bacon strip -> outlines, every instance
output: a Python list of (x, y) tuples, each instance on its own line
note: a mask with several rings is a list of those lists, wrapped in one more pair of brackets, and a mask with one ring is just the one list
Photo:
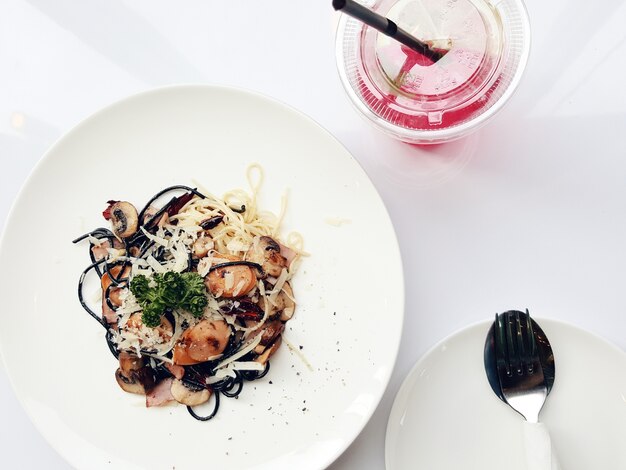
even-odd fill
[(167, 378), (158, 383), (146, 396), (146, 406), (149, 407), (157, 406), (161, 406), (175, 400), (171, 393), (171, 386), (174, 378)]

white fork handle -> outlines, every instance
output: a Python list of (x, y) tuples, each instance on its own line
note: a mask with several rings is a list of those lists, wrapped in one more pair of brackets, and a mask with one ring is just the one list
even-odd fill
[(561, 470), (560, 466), (553, 451), (550, 436), (547, 427), (542, 423), (531, 423), (524, 420), (524, 441), (526, 454), (527, 466), (528, 470)]

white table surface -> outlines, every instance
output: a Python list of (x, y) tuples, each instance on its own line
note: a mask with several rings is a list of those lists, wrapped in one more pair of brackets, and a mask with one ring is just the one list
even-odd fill
[[(596, 333), (626, 349), (626, 113), (626, 4), (620, 0), (590, 2), (583, 0), (527, 0), (534, 37), (530, 61), (521, 86), (507, 107), (485, 128), (464, 140), (431, 148), (415, 148), (389, 139), (372, 128), (353, 111), (337, 77), (334, 55), (335, 16), (328, 0), (247, 0), (170, 2), (162, 0), (1, 0), (0, 11), (0, 226), (4, 227), (11, 204), (29, 172), (53, 142), (82, 119), (111, 102), (146, 89), (173, 83), (225, 84), (258, 91), (300, 109), (333, 133), (366, 169), (391, 213), (404, 259), (406, 290), (405, 328), (397, 364), (385, 396), (365, 430), (331, 468), (372, 470), (383, 468), (385, 427), (393, 398), (411, 365), (436, 342), (462, 327), (511, 308), (529, 308), (533, 315), (564, 320)], [(4, 371), (0, 371), (0, 468), (63, 469), (70, 468), (40, 436), (19, 405)]]

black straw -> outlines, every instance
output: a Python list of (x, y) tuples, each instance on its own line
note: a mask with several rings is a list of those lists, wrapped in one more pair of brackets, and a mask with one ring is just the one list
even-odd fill
[(427, 44), (411, 35), (403, 29), (398, 27), (394, 22), (380, 15), (358, 3), (353, 0), (333, 0), (333, 8), (358, 20), (405, 45), (415, 51), (435, 62), (441, 59), (448, 51), (436, 48), (432, 48)]

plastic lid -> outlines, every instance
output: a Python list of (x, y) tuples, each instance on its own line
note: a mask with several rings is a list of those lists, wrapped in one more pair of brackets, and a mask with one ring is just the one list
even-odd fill
[(375, 10), (391, 19), (401, 27), (421, 40), (450, 51), (435, 64), (417, 53), (355, 20), (342, 18), (339, 29), (337, 46), (339, 71), (343, 82), (353, 102), (362, 113), (388, 133), (408, 142), (422, 143), (443, 141), (458, 137), (477, 127), (500, 108), (516, 87), (527, 60), (529, 48), (529, 30), (527, 14), (521, 0), (501, 0), (495, 6), (484, 0), (380, 0), (373, 5)]

